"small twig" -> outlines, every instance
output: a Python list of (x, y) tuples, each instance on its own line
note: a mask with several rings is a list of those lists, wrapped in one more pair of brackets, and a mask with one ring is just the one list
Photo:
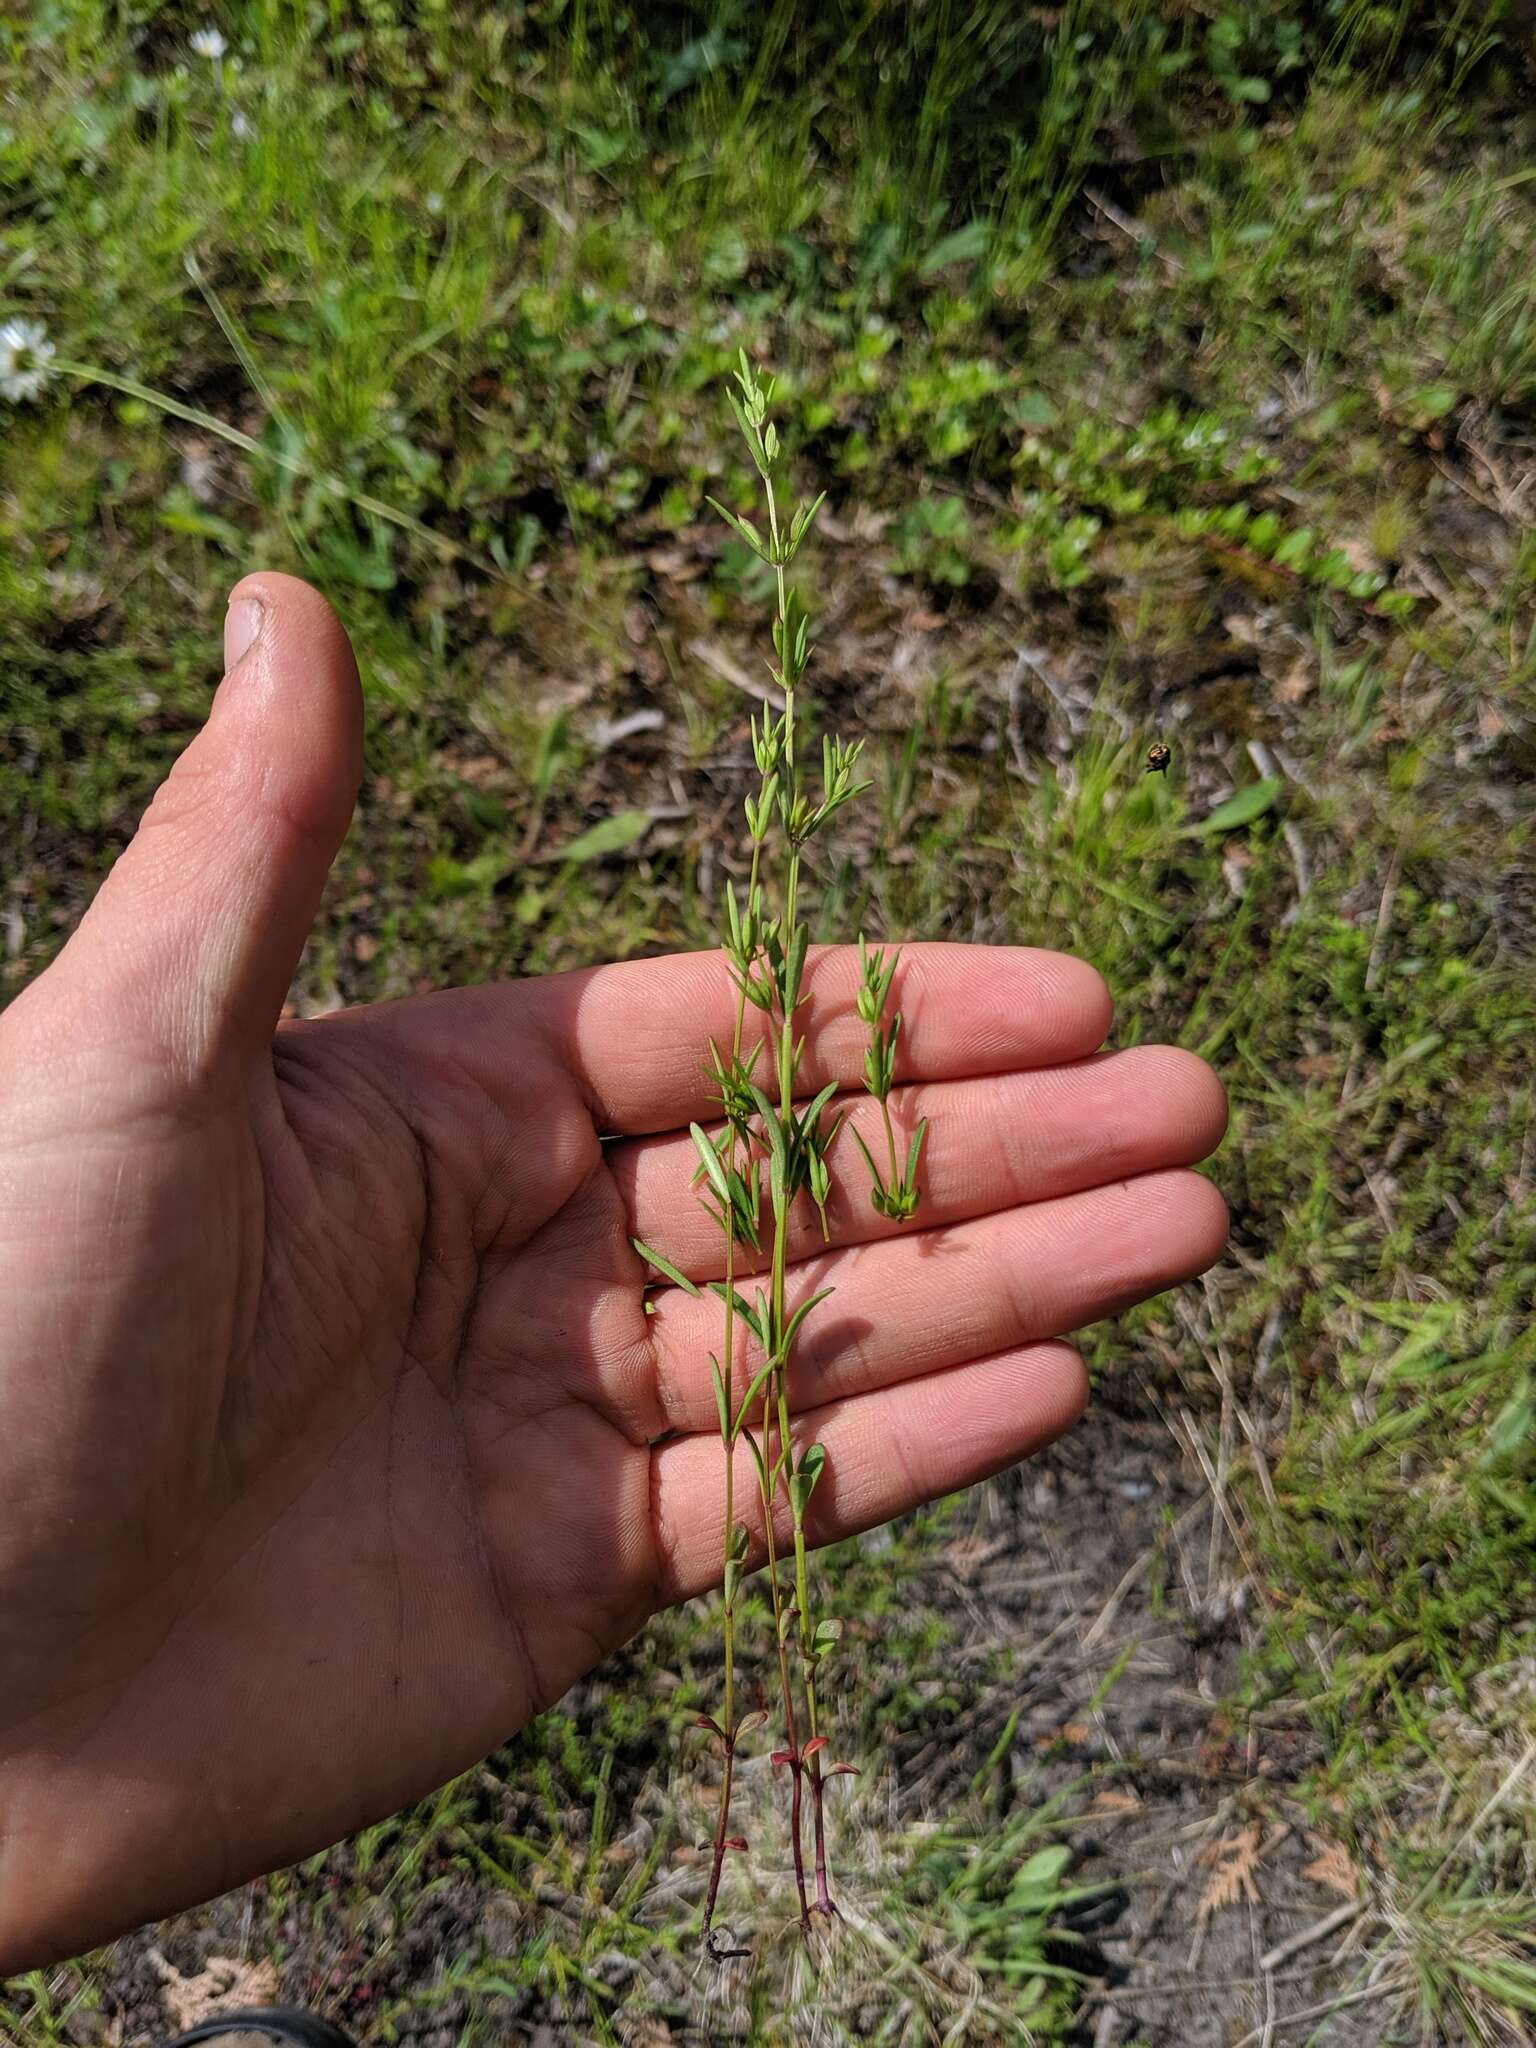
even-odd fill
[[(1259, 1966), (1262, 1973), (1265, 2014), (1260, 2048), (1271, 2048), (1276, 2025), (1276, 2008), (1274, 1979), (1271, 1973), (1263, 1969), (1262, 1960)], [(1258, 1915), (1261, 1909), (1258, 1905), (1250, 1904), (1249, 1913), (1250, 1941), (1253, 1949), (1257, 1950), (1259, 1943)]]
[(1116, 229), (1139, 246), (1148, 246), (1164, 266), (1173, 274), (1181, 274), (1185, 267), (1178, 257), (1160, 245), (1152, 231), (1134, 217), (1120, 208), (1105, 195), (1093, 188), (1085, 186), (1082, 191), (1090, 206)]
[(1232, 1371), (1224, 1346), (1216, 1331), (1217, 1302), (1211, 1279), (1208, 1273), (1203, 1282), (1210, 1328), (1210, 1348), (1221, 1393), (1221, 1402), (1212, 1519), (1207, 1555), (1206, 1604), (1208, 1611), (1214, 1603), (1220, 1555), (1220, 1517), (1226, 1516), (1226, 1497), (1229, 1480), (1234, 1435)]
[(1256, 1381), (1263, 1381), (1269, 1374), (1284, 1332), (1285, 1318), (1282, 1306), (1278, 1302), (1269, 1310), (1260, 1339), (1255, 1361), (1254, 1376)]
[(688, 646), (688, 652), (720, 678), (778, 712), (785, 710), (784, 694), (771, 684), (754, 677), (739, 664), (717, 643), (696, 637)]
[(1094, 1648), (1105, 1636), (1127, 1597), (1163, 1550), (1166, 1540), (1175, 1538), (1182, 1533), (1186, 1525), (1199, 1514), (1205, 1504), (1197, 1499), (1177, 1520), (1173, 1525), (1128, 1568), (1109, 1596), (1098, 1616), (1081, 1638), (1080, 1647), (1085, 1651)]
[(1382, 893), (1364, 978), (1364, 988), (1368, 991), (1374, 990), (1379, 977), (1384, 944), (1390, 925), (1401, 873), (1401, 849), (1394, 851)]
[[(1311, 2019), (1330, 2016), (1345, 2009), (1383, 1996), (1400, 1988), (1392, 1982), (1366, 1986), (1354, 1992), (1344, 1994), (1284, 2016), (1275, 2023), (1276, 2030), (1290, 2027)], [(1257, 2048), (1264, 2037), (1264, 2027), (1251, 2030), (1236, 2044), (1236, 2048)]]
[(1367, 1900), (1357, 1899), (1345, 1902), (1311, 1925), (1296, 1932), (1276, 1945), (1260, 1958), (1259, 1968), (1268, 1975), (1293, 1955), (1321, 1940), (1359, 1916), (1366, 1908)]

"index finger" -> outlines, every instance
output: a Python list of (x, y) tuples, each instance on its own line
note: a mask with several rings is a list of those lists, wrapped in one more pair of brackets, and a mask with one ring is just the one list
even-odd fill
[[(730, 1051), (739, 1000), (725, 955), (712, 951), (624, 963), (545, 978), (529, 992), (602, 1131), (622, 1136), (666, 1131), (709, 1115), (716, 1102), (707, 1068), (710, 1042)], [(1096, 969), (1070, 956), (1038, 949), (926, 943), (902, 947), (888, 1009), (903, 1013), (896, 1068), (899, 1081), (957, 1079), (1053, 1065), (1087, 1056), (1104, 1041), (1113, 1015), (1110, 994)], [(870, 1034), (853, 1007), (861, 978), (857, 950), (847, 946), (813, 949), (806, 973), (807, 998), (795, 1014), (796, 1031), (806, 1042), (796, 1087), (812, 1095), (831, 1080), (843, 1087), (858, 1085)], [(743, 1049), (763, 1039), (765, 1019), (748, 1005)]]

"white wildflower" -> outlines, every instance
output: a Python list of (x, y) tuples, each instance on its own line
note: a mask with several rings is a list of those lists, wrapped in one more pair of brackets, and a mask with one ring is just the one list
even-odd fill
[(35, 398), (49, 379), (51, 362), (57, 352), (39, 323), (24, 319), (13, 319), (0, 326), (0, 395), (19, 403)]
[(254, 134), (254, 126), (244, 112), (236, 110), (231, 117), (230, 127), (232, 135), (238, 140), (246, 140)]
[(190, 38), (190, 47), (195, 54), (217, 64), (228, 50), (228, 43), (216, 27), (208, 26), (194, 32)]

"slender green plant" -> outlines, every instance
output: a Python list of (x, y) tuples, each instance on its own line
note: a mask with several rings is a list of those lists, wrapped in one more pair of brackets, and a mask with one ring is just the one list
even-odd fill
[[(797, 1343), (827, 1289), (789, 1306), (790, 1241), (796, 1204), (808, 1199), (827, 1238), (833, 1144), (845, 1120), (830, 1082), (807, 1100), (800, 1086), (805, 1044), (795, 1020), (806, 999), (810, 932), (806, 848), (837, 814), (871, 785), (858, 773), (864, 743), (823, 735), (818, 775), (805, 764), (813, 740), (804, 682), (811, 655), (811, 619), (788, 575), (823, 502), (782, 503), (784, 450), (769, 412), (773, 390), (742, 354), (730, 400), (759, 479), (766, 527), (709, 500), (741, 541), (775, 573), (772, 677), (778, 700), (751, 723), (757, 787), (744, 801), (752, 857), (744, 891), (725, 888), (722, 944), (737, 995), (731, 1041), (708, 1049), (722, 1122), (713, 1134), (695, 1124), (696, 1185), (724, 1235), (723, 1326), (721, 1355), (709, 1354), (724, 1456), (722, 1561), (724, 1678), (721, 1716), (701, 1716), (722, 1757), (721, 1788), (704, 1922), (706, 1943), (717, 1958), (743, 1952), (720, 1945), (714, 1922), (725, 1856), (748, 1845), (729, 1830), (734, 1769), (739, 1743), (760, 1716), (737, 1717), (737, 1610), (752, 1545), (749, 1527), (736, 1518), (737, 1450), (744, 1445), (757, 1483), (782, 1716), (782, 1741), (771, 1760), (789, 1774), (791, 1845), (801, 1924), (835, 1913), (828, 1871), (825, 1792), (830, 1779), (855, 1767), (825, 1760), (825, 1666), (841, 1631), (838, 1621), (817, 1615), (807, 1561), (809, 1507), (828, 1458), (821, 1443), (797, 1444), (791, 1424), (791, 1386)], [(852, 1133), (872, 1173), (872, 1204), (883, 1216), (902, 1222), (916, 1213), (926, 1122), (918, 1123), (901, 1157), (890, 1110), (902, 1016), (889, 1008), (899, 957), (868, 949), (861, 937), (857, 1009), (870, 1034), (864, 1081), (880, 1108), (887, 1161), (883, 1174), (860, 1133)], [(750, 1302), (737, 1285), (744, 1262), (768, 1278)], [(692, 1285), (658, 1254), (641, 1244), (639, 1251), (668, 1278)], [(809, 1801), (815, 1897), (808, 1884), (804, 1834)], [(790, 1547), (781, 1560), (780, 1528), (787, 1520)]]

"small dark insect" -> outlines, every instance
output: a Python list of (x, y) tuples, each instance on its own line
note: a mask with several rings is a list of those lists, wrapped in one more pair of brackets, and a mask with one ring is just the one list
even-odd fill
[(1148, 751), (1146, 762), (1147, 772), (1158, 773), (1166, 773), (1171, 764), (1171, 749), (1164, 743), (1159, 741), (1152, 744)]

